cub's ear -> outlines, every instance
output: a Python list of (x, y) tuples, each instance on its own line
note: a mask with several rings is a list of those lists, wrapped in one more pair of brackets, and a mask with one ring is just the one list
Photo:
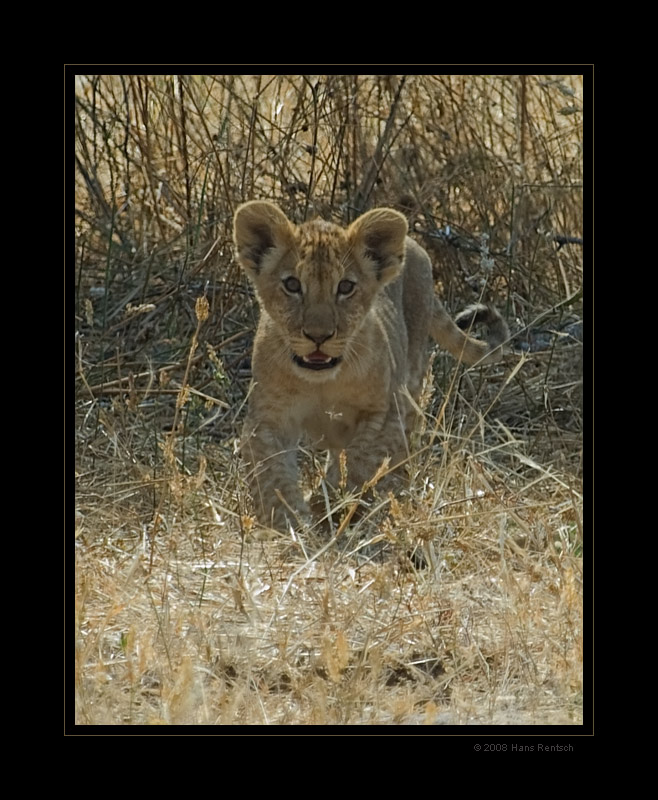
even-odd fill
[(380, 208), (368, 212), (360, 217), (348, 228), (348, 236), (358, 257), (368, 259), (373, 263), (376, 276), (381, 283), (385, 284), (395, 279), (401, 272), (404, 264), (405, 240), (408, 229), (406, 218), (398, 212), (387, 208)]
[(280, 249), (284, 251), (290, 248), (293, 243), (292, 225), (282, 211), (274, 204), (262, 201), (252, 201), (239, 206), (234, 217), (234, 241), (236, 248), (238, 261), (251, 278), (255, 278), (262, 269), (264, 256), (272, 249)]

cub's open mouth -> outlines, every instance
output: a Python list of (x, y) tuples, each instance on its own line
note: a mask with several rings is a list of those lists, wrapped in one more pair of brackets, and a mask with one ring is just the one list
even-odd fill
[(340, 357), (332, 357), (316, 349), (313, 353), (303, 356), (293, 355), (293, 360), (297, 365), (306, 369), (319, 370), (331, 369), (337, 365), (341, 359)]

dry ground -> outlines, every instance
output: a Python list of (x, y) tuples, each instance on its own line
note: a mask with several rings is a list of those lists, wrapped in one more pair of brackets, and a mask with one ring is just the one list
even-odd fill
[[(476, 724), (581, 725), (583, 721), (582, 340), (582, 78), (572, 76), (227, 76), (78, 76), (75, 81), (76, 209), (76, 372), (75, 721), (80, 725), (461, 725)], [(440, 353), (432, 359), (407, 492), (397, 497), (379, 497), (365, 517), (339, 534), (270, 534), (255, 524), (236, 451), (249, 383), (249, 349), (257, 314), (248, 288), (231, 257), (230, 224), (237, 203), (251, 198), (274, 199), (296, 220), (318, 214), (344, 224), (369, 207), (389, 204), (406, 212), (415, 236), (433, 255), (437, 290), (454, 313), (479, 298), (497, 303), (515, 334), (514, 347), (501, 365), (468, 371)], [(321, 481), (322, 460), (305, 454), (308, 481)], [(329, 499), (345, 514), (352, 498)], [(206, 297), (210, 315), (200, 314), (200, 297)]]

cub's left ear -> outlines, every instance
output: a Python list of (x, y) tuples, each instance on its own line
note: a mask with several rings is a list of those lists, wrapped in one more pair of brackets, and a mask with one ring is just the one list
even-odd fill
[(393, 280), (401, 273), (404, 261), (405, 241), (408, 229), (406, 218), (398, 212), (387, 208), (380, 208), (368, 212), (360, 217), (348, 228), (348, 236), (358, 257), (368, 259), (373, 263), (376, 276), (381, 283), (385, 284)]
[(234, 240), (237, 252), (237, 259), (252, 280), (257, 279), (265, 264), (273, 258), (280, 257), (293, 246), (293, 228), (290, 222), (278, 206), (266, 201), (252, 201), (239, 206), (234, 217)]

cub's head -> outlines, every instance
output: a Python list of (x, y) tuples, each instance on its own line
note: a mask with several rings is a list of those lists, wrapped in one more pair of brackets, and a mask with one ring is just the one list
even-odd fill
[(407, 222), (400, 213), (386, 208), (372, 210), (358, 219), (347, 229), (319, 220), (297, 225), (291, 223), (280, 209), (271, 203), (254, 201), (239, 206), (234, 219), (234, 237), (238, 260), (253, 283), (261, 304), (286, 340), (290, 357), (300, 375), (317, 380), (332, 377), (339, 371), (342, 362), (359, 358), (358, 343), (354, 340), (380, 289), (399, 276), (403, 268)]

